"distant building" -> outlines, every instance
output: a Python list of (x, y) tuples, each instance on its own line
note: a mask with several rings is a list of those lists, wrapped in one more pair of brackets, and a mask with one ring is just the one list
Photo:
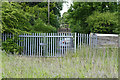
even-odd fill
[(58, 33), (71, 33), (71, 32), (70, 28), (65, 28), (63, 27), (58, 29)]

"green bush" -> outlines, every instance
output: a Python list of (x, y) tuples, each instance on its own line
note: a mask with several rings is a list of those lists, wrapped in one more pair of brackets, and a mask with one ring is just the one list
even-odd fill
[(46, 25), (40, 18), (35, 21), (35, 26), (34, 24), (33, 29), (36, 33), (36, 30), (38, 32), (42, 32), (46, 33), (47, 31), (47, 33), (52, 32), (56, 32), (56, 28), (51, 26), (52, 25)]
[(30, 21), (32, 19), (34, 19), (34, 15), (31, 14), (23, 11), (21, 8), (22, 6), (21, 7), (18, 3), (14, 3), (10, 2), (12, 3), (4, 2), (2, 4), (2, 32), (5, 32), (10, 33), (8, 32), (12, 33), (16, 33), (15, 32), (19, 33), (23, 31), (25, 31), (30, 32), (32, 28), (32, 24), (31, 26)]
[(10, 53), (15, 54), (13, 53), (18, 54), (22, 51), (22, 47), (20, 47), (17, 43), (17, 41), (20, 39), (18, 39), (16, 37), (14, 38), (5, 40), (7, 41), (2, 42), (2, 49), (5, 50), (6, 53)]
[(118, 29), (118, 18), (116, 13), (112, 13), (108, 12), (101, 13), (96, 11), (97, 12), (95, 12), (87, 18), (86, 22), (88, 23), (88, 29), (92, 30), (91, 31), (91, 32), (96, 33), (117, 33), (115, 31), (117, 27)]

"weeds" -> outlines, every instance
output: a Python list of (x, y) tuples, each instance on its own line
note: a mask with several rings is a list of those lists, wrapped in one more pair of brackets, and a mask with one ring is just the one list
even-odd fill
[(0, 47), (0, 79), (5, 75), (2, 75), (2, 61), (1, 63), (2, 59), (2, 52)]
[(84, 47), (80, 49), (82, 50), (77, 50), (77, 52), (75, 53), (67, 53), (67, 55), (65, 57), (61, 58), (42, 58), (30, 57), (22, 56), (10, 55), (2, 54), (2, 60), (3, 66), (2, 64), (3, 69), (2, 76), (3, 78), (7, 77), (8, 78), (118, 78), (118, 49), (116, 48), (108, 48), (92, 49), (88, 47)]

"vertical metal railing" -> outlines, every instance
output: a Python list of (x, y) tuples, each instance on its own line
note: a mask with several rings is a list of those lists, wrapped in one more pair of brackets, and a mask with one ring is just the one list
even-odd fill
[(76, 52), (76, 32), (75, 34), (75, 38), (74, 49), (75, 54)]
[[(47, 44), (47, 58), (48, 56), (48, 37), (47, 38), (47, 42), (46, 40)], [(48, 36), (48, 33), (46, 35)]]
[[(84, 46), (91, 46), (89, 47), (93, 48), (97, 47), (97, 36), (95, 35), (84, 34), (78, 33), (73, 33), (75, 34), (69, 33), (32, 33), (31, 35), (27, 34), (24, 33), (23, 35), (19, 35), (19, 39), (20, 38), (18, 42), (19, 46), (23, 46), (23, 51), (20, 52), (24, 55), (31, 56), (35, 55), (33, 56), (48, 56), (46, 57), (56, 56), (58, 55), (63, 56), (63, 55), (68, 53), (70, 49), (69, 44), (68, 44), (62, 41), (64, 40), (64, 41), (68, 39), (66, 38), (73, 38), (72, 36), (74, 36), (74, 52), (75, 52), (75, 54), (77, 49), (81, 49), (83, 45)], [(14, 36), (11, 33), (9, 34), (2, 33), (2, 39), (3, 43), (7, 38), (11, 38)], [(41, 46), (40, 43), (46, 43), (46, 46)]]
[[(56, 46), (57, 42), (56, 43), (57, 39), (56, 41), (57, 38), (55, 38), (55, 55), (56, 57), (57, 55), (56, 56), (57, 52), (56, 53), (57, 49), (57, 44)], [(57, 33), (55, 33), (55, 36), (57, 36)]]

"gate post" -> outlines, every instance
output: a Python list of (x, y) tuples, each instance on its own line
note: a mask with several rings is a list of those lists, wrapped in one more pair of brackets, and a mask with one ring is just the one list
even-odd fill
[(74, 49), (75, 54), (76, 52), (76, 32), (75, 34), (75, 40)]

